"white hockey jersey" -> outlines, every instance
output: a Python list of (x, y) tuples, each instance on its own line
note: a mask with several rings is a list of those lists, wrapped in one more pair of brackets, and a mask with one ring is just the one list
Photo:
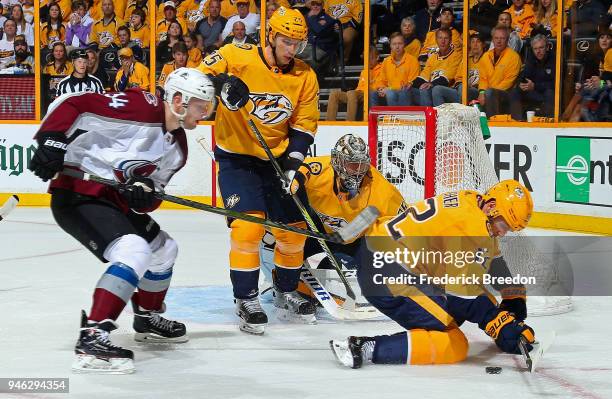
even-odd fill
[[(185, 131), (181, 128), (168, 133), (164, 127), (165, 115), (163, 101), (151, 93), (137, 89), (130, 89), (124, 92), (103, 94), (89, 93), (74, 93), (61, 96), (52, 103), (37, 135), (52, 132), (65, 134), (69, 140), (64, 164), (98, 176), (123, 182), (134, 176), (143, 176), (151, 178), (158, 189), (166, 186), (173, 175), (184, 166), (188, 155)], [(91, 196), (106, 198), (122, 208), (127, 209), (125, 202), (114, 189), (96, 183), (83, 181), (62, 175), (51, 182), (50, 189), (61, 188)]]

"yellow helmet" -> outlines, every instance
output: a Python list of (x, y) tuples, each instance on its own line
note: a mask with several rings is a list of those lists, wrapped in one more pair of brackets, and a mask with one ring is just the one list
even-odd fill
[(488, 216), (492, 218), (501, 216), (508, 225), (512, 231), (517, 231), (526, 227), (531, 217), (533, 210), (533, 202), (529, 191), (521, 184), (515, 180), (510, 179), (499, 182), (488, 190), (484, 196), (485, 200), (492, 199), (496, 199), (496, 205), (494, 210), (490, 212)]
[(268, 32), (274, 36), (279, 33), (284, 35), (290, 38), (302, 41), (306, 40), (308, 31), (306, 21), (302, 13), (295, 9), (287, 8), (281, 6), (273, 13), (268, 22)]

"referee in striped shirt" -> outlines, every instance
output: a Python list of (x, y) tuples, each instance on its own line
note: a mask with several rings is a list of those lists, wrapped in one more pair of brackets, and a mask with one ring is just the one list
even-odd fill
[(71, 52), (71, 57), (74, 67), (72, 74), (66, 77), (59, 82), (56, 91), (58, 96), (68, 93), (86, 92), (90, 92), (103, 94), (105, 91), (101, 81), (96, 77), (87, 73), (87, 66), (88, 56), (85, 49), (77, 49)]

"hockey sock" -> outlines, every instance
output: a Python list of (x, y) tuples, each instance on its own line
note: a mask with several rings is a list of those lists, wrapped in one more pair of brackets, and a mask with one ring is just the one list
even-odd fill
[(375, 344), (372, 356), (372, 362), (382, 364), (406, 364), (408, 359), (408, 339), (407, 332), (403, 332), (391, 335), (383, 335), (374, 337), (375, 339)]
[(232, 269), (230, 271), (230, 276), (233, 287), (234, 297), (240, 299), (250, 299), (255, 297), (258, 295), (258, 291), (259, 269), (244, 271)]
[(96, 321), (102, 321), (107, 319), (116, 320), (131, 297), (138, 283), (139, 278), (133, 268), (121, 263), (115, 263), (110, 265), (97, 284), (93, 296), (93, 304), (89, 316), (89, 320)]
[(287, 268), (276, 265), (275, 270), (275, 284), (277, 288), (282, 292), (289, 292), (293, 291), (297, 289), (300, 277), (300, 268)]
[(172, 268), (159, 272), (153, 272), (149, 270), (144, 274), (143, 278), (139, 281), (138, 290), (134, 295), (133, 299), (138, 306), (143, 310), (156, 311), (162, 310), (164, 298), (170, 285), (173, 269)]

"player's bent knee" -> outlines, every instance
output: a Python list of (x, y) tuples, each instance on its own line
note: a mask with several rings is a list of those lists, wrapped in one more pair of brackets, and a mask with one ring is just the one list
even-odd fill
[(437, 364), (450, 364), (463, 361), (467, 356), (469, 345), (465, 336), (460, 329), (455, 328), (447, 331), (430, 331), (419, 329), (410, 330), (411, 349), (410, 358), (410, 364), (420, 365)]
[(145, 239), (135, 234), (127, 234), (116, 239), (108, 245), (103, 256), (111, 263), (121, 263), (134, 269), (140, 280), (149, 267), (152, 259), (152, 251), (149, 245)]
[(171, 237), (165, 231), (161, 230), (154, 240), (149, 244), (152, 250), (152, 259), (149, 270), (153, 272), (160, 272), (165, 271), (173, 267), (174, 264), (178, 255), (178, 246), (175, 240)]
[[(231, 225), (230, 242), (231, 247), (230, 252), (230, 265), (232, 269), (249, 269), (259, 266), (259, 244), (265, 232), (263, 226), (241, 220), (234, 220)], [(265, 215), (259, 212), (248, 213), (261, 218)]]
[[(306, 236), (290, 232), (274, 229), (273, 233), (276, 239), (276, 244), (274, 256), (275, 264), (282, 267), (293, 268), (301, 267), (303, 260), (304, 245), (306, 240)], [(297, 227), (305, 227), (302, 221)]]

